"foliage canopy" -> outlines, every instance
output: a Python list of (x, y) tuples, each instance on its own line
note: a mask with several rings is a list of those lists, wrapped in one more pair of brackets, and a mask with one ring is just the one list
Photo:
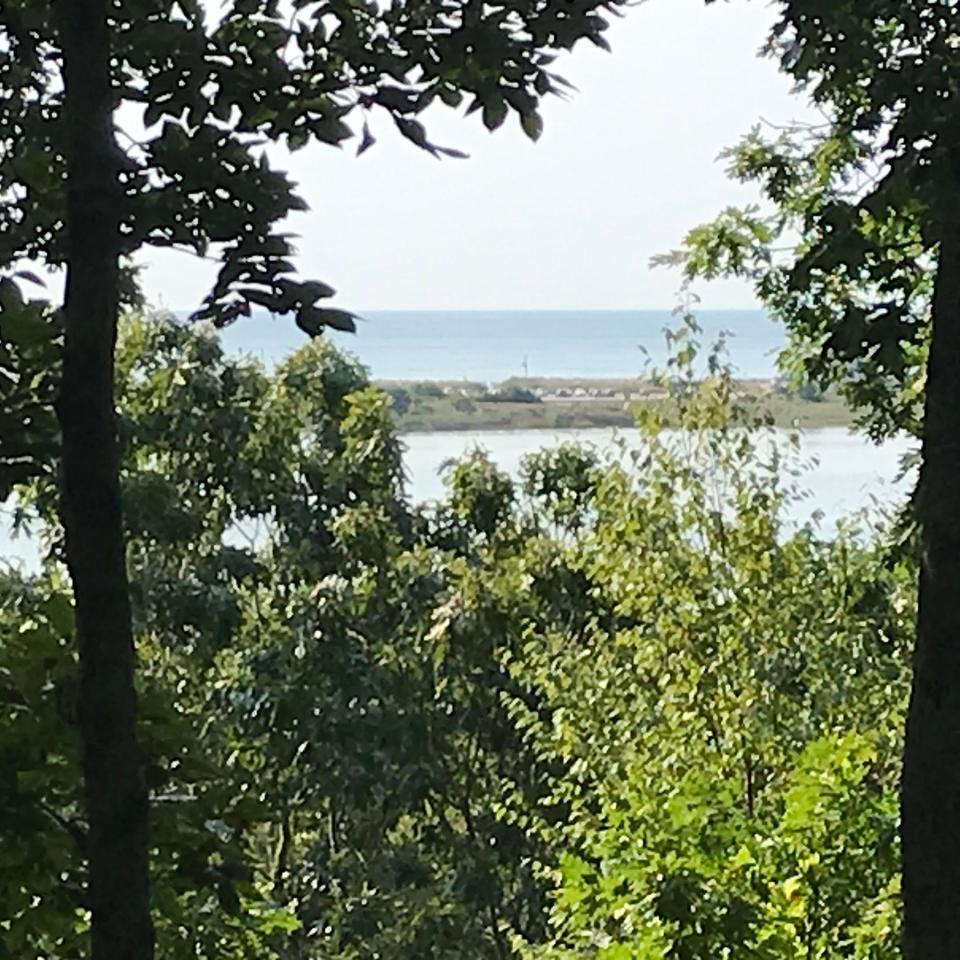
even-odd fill
[[(369, 387), (361, 371), (322, 341), (309, 345), (270, 374), (253, 363), (227, 358), (211, 334), (155, 319), (126, 323), (118, 358), (134, 621), (144, 666), (139, 683), (153, 810), (153, 868), (158, 946), (164, 956), (293, 957), (313, 949), (333, 958), (706, 956), (894, 956), (897, 896), (895, 779), (912, 601), (910, 574), (847, 532), (833, 542), (784, 520), (794, 456), (738, 412), (727, 377), (701, 386), (677, 366), (670, 380), (687, 434), (668, 431), (651, 412), (642, 449), (612, 461), (572, 445), (532, 456), (514, 481), (478, 453), (450, 467), (447, 499), (427, 508), (406, 503), (388, 396)], [(52, 555), (44, 574), (30, 584), (7, 582), (2, 618), (2, 769), (17, 772), (5, 789), (1, 885), (15, 921), (0, 931), (6, 952), (68, 956), (81, 949), (84, 822), (76, 768), (79, 748), (71, 717), (71, 613), (59, 568), (54, 487), (41, 481), (32, 502), (47, 519)]]

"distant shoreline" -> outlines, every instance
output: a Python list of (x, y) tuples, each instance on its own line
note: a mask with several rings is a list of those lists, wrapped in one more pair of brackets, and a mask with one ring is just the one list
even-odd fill
[[(649, 381), (632, 379), (554, 378), (512, 378), (499, 384), (485, 384), (474, 381), (445, 381), (383, 380), (376, 383), (391, 396), (395, 422), (400, 433), (417, 433), (498, 430), (551, 430), (632, 427), (638, 409), (659, 405), (669, 417), (665, 393)], [(823, 427), (852, 427), (854, 418), (838, 395), (795, 394), (782, 390), (774, 380), (747, 379), (736, 381), (738, 401), (758, 415), (769, 412), (776, 426), (812, 429)]]

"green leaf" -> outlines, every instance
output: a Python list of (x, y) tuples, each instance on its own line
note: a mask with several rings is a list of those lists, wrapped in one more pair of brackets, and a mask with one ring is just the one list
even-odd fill
[(541, 136), (543, 129), (543, 121), (539, 114), (535, 109), (521, 115), (521, 125), (524, 132), (532, 141), (536, 142)]
[(319, 308), (311, 306), (303, 306), (298, 312), (296, 318), (297, 325), (312, 337), (321, 335), (323, 330), (327, 327), (346, 332), (356, 332), (356, 316), (348, 311), (329, 308)]
[(429, 143), (426, 131), (422, 123), (414, 119), (394, 116), (394, 121), (401, 134), (417, 146), (434, 154), (436, 149)]
[(361, 142), (358, 146), (357, 151), (357, 156), (361, 155), (368, 149), (376, 143), (376, 139), (371, 133), (367, 122), (365, 121), (363, 125)]
[(30, 271), (24, 270), (18, 270), (12, 275), (16, 278), (27, 280), (29, 282), (41, 287), (46, 287), (45, 282), (36, 274)]
[(62, 636), (71, 638), (74, 628), (74, 610), (72, 601), (68, 596), (62, 593), (52, 593), (44, 603), (41, 609), (51, 625)]
[(487, 100), (483, 106), (482, 117), (484, 125), (491, 131), (495, 130), (502, 125), (506, 118), (508, 111), (507, 103), (501, 98)]
[(463, 100), (463, 96), (462, 92), (454, 87), (447, 86), (446, 84), (441, 84), (438, 88), (438, 95), (443, 103), (449, 107), (455, 108), (459, 107)]
[(54, 327), (35, 311), (28, 308), (17, 310), (6, 310), (0, 317), (0, 339), (20, 347), (28, 347), (50, 339), (55, 335)]

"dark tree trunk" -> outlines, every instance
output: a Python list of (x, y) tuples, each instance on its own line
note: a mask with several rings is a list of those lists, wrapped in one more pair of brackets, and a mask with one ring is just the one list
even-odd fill
[(922, 472), (918, 507), (923, 531), (918, 624), (912, 694), (908, 715), (902, 789), (904, 960), (957, 960), (960, 956), (960, 211), (944, 196), (944, 207), (949, 216), (941, 241), (933, 310), (933, 332), (927, 376)]
[(76, 602), (76, 633), (80, 662), (78, 715), (83, 748), (83, 766), (88, 821), (89, 901), (92, 912), (92, 960), (149, 960), (153, 953), (147, 862), (147, 797), (136, 737), (136, 700), (134, 688), (134, 655), (118, 475), (118, 446), (113, 394), (113, 370), (118, 308), (118, 153), (113, 134), (107, 0), (55, 0), (64, 60), (68, 167), (67, 227), (68, 257), (63, 378), (57, 406), (62, 434), (61, 513), (66, 535), (66, 552)]

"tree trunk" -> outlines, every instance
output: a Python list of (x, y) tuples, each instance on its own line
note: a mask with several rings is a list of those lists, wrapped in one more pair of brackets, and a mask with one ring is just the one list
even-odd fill
[(61, 514), (66, 536), (66, 552), (76, 603), (76, 634), (80, 663), (78, 706), (88, 822), (89, 902), (92, 912), (92, 960), (149, 960), (153, 953), (147, 862), (147, 795), (136, 737), (136, 698), (134, 688), (134, 654), (118, 474), (119, 456), (113, 393), (114, 357), (118, 309), (119, 198), (118, 153), (113, 133), (107, 0), (57, 0), (56, 5), (64, 64), (67, 137), (67, 274), (63, 376), (57, 408), (62, 434)]
[(933, 309), (933, 331), (927, 375), (923, 459), (918, 506), (922, 532), (919, 608), (912, 694), (908, 714), (902, 788), (904, 935), (903, 949), (905, 960), (957, 960), (960, 956), (960, 209), (945, 196), (942, 203), (949, 219), (941, 240)]

